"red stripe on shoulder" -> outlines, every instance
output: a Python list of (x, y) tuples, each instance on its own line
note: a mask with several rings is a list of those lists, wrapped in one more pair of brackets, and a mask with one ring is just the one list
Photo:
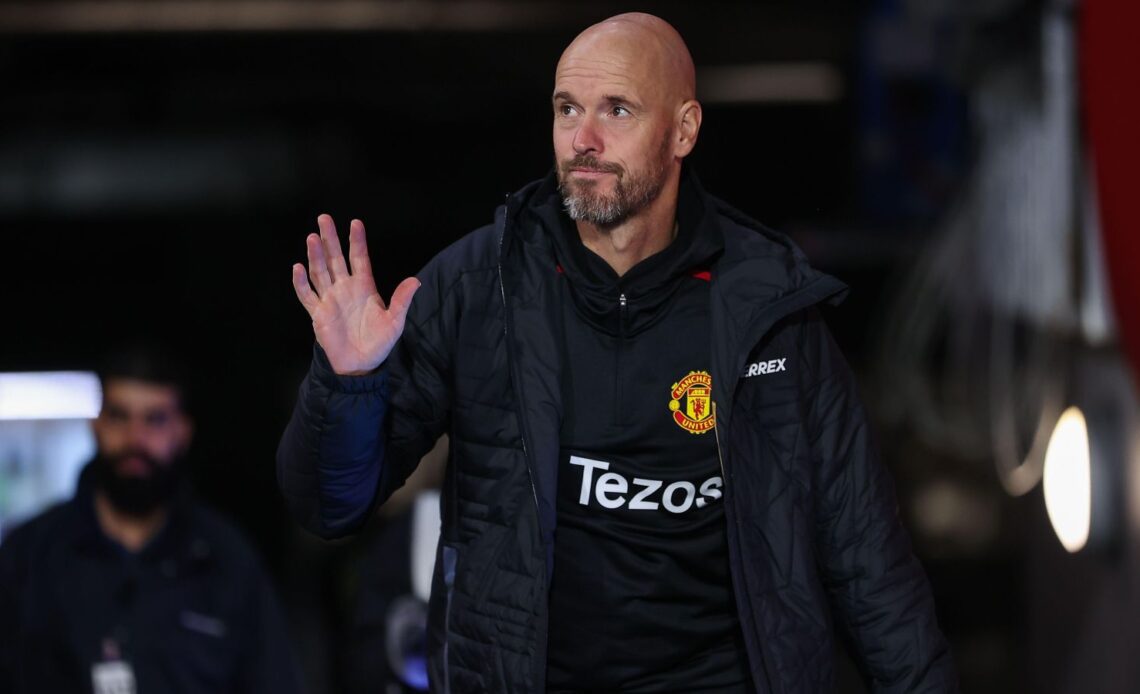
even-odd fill
[(708, 270), (696, 270), (691, 273), (692, 277), (706, 281), (711, 281), (711, 272)]

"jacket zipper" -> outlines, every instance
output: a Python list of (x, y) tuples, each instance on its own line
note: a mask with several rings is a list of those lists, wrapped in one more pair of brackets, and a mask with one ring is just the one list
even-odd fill
[[(544, 581), (550, 581), (549, 568), (546, 563), (546, 551), (543, 535), (541, 507), (538, 500), (532, 461), (527, 443), (526, 433), (529, 427), (526, 421), (524, 409), (521, 402), (521, 375), (517, 373), (516, 359), (512, 355), (512, 323), (510, 306), (506, 294), (503, 267), (503, 246), (511, 213), (508, 196), (503, 223), (503, 228), (499, 241), (499, 256), (497, 266), (504, 317), (504, 337), (509, 369), (515, 395), (515, 406), (520, 428), (520, 440), (528, 478), (530, 484), (536, 517), (536, 525), (539, 535), (539, 544), (542, 548), (543, 555)], [(541, 682), (545, 682), (545, 672), (542, 667), (534, 667), (542, 663), (545, 656), (546, 634), (539, 634), (540, 643), (532, 659), (533, 677)], [(448, 682), (447, 692), (451, 692), (449, 675), (444, 675)], [(445, 633), (445, 645), (448, 637)]]
[(615, 386), (615, 401), (614, 416), (617, 424), (621, 424), (623, 420), (622, 414), (623, 410), (622, 367), (622, 359), (625, 340), (625, 328), (627, 312), (627, 296), (622, 292), (619, 296), (619, 331), (615, 356), (615, 372), (614, 376)]
[[(730, 484), (725, 466), (720, 435), (720, 423), (717, 418), (717, 403), (713, 399), (712, 408), (715, 424), (713, 430), (717, 451), (718, 461), (720, 465), (724, 499), (726, 526), (730, 519), (736, 530), (735, 536), (738, 544), (740, 535), (743, 531), (740, 526), (739, 515), (733, 511), (730, 494)], [(743, 617), (739, 614), (742, 608), (740, 595), (747, 592), (745, 588), (738, 586), (737, 573), (730, 560), (730, 574), (741, 630), (744, 631)], [(759, 656), (762, 662), (762, 667), (768, 692), (775, 692), (769, 670), (769, 660), (762, 644), (758, 644)], [(730, 558), (732, 553), (732, 531), (726, 527)]]
[(535, 511), (539, 521), (540, 539), (541, 541), (541, 514), (532, 467), (533, 466), (528, 449), (526, 437), (527, 428), (519, 396), (519, 378), (515, 371), (515, 360), (510, 357), (512, 352), (511, 341), (512, 337), (510, 308), (506, 295), (502, 259), (502, 250), (507, 230), (507, 225), (510, 216), (509, 199), (508, 195), (507, 209), (504, 216), (503, 230), (499, 240), (499, 257), (497, 268), (500, 284), (500, 291), (504, 312), (504, 336), (509, 363), (509, 368), (515, 383), (516, 407), (520, 428), (520, 440), (526, 465), (528, 478), (531, 488)]
[[(521, 406), (517, 406), (520, 426), (520, 441), (527, 467), (528, 480), (531, 488), (536, 514), (540, 514), (536, 487), (532, 470), (532, 465), (528, 449), (526, 437), (526, 429)], [(508, 356), (511, 351), (510, 341), (512, 337), (510, 327), (509, 308), (502, 280), (502, 269), (500, 264), (499, 271), (501, 292), (505, 314), (504, 327), (504, 335), (507, 345)], [(510, 368), (512, 373), (516, 370), (512, 359)], [(516, 387), (516, 401), (518, 398), (518, 393)]]
[[(502, 260), (502, 250), (506, 232), (506, 227), (509, 216), (509, 195), (507, 214), (504, 215), (503, 230), (499, 240), (499, 258), (497, 269), (500, 285), (500, 291), (504, 312), (504, 336), (512, 380), (515, 385), (516, 403), (516, 414), (519, 420), (520, 432), (520, 441), (526, 466), (528, 479), (530, 484), (541, 544), (542, 523), (540, 510), (526, 435), (527, 427), (519, 396), (519, 377), (515, 370), (515, 361), (511, 356), (511, 341), (512, 337), (510, 308), (506, 295)], [(448, 586), (448, 592), (445, 605), (445, 623), (443, 639), (443, 663), (444, 693), (450, 693), (451, 685), (449, 657), (451, 598), (452, 586)], [(537, 673), (537, 677), (543, 677), (545, 673)], [(543, 559), (545, 564), (545, 553)]]
[(717, 451), (718, 462), (721, 470), (722, 485), (727, 489), (727, 477), (724, 465), (718, 426), (717, 425), (717, 404), (715, 400), (712, 401), (712, 414), (714, 422), (713, 430)]

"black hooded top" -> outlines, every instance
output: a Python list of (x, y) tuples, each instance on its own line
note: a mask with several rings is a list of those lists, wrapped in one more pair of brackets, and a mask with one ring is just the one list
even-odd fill
[(537, 191), (530, 209), (551, 237), (561, 277), (563, 341), (563, 416), (548, 651), (548, 686), (551, 690), (692, 691), (731, 691), (750, 682), (729, 576), (722, 493), (723, 483), (712, 426), (708, 268), (723, 248), (723, 239), (713, 224), (706, 223), (702, 202), (687, 174), (679, 192), (677, 237), (665, 248), (620, 275), (582, 243), (575, 225), (565, 214), (552, 177)]

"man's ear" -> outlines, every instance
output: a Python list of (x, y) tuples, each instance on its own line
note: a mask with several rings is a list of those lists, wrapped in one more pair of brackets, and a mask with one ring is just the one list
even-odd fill
[(696, 145), (702, 120), (702, 108), (699, 102), (695, 100), (687, 100), (680, 107), (677, 114), (677, 123), (674, 155), (679, 158), (683, 158), (688, 155)]

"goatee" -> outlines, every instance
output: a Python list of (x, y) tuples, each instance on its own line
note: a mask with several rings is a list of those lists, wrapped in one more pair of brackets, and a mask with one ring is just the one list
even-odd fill
[[(641, 211), (657, 198), (665, 184), (666, 172), (666, 157), (669, 140), (665, 139), (657, 160), (652, 162), (647, 170), (638, 172), (628, 172), (619, 165), (600, 161), (590, 155), (580, 155), (562, 163), (557, 167), (559, 188), (565, 210), (570, 218), (576, 221), (584, 221), (603, 228), (615, 226)], [(613, 174), (617, 180), (612, 194), (606, 195), (598, 191), (597, 181), (574, 179), (571, 172), (574, 167)]]
[[(181, 487), (184, 467), (182, 456), (163, 464), (144, 452), (135, 449), (113, 457), (108, 457), (98, 454), (93, 462), (95, 484), (106, 496), (115, 509), (124, 514), (139, 517), (145, 516), (170, 503)], [(150, 472), (145, 476), (126, 476), (118, 473), (119, 461), (129, 457), (141, 459)]]

